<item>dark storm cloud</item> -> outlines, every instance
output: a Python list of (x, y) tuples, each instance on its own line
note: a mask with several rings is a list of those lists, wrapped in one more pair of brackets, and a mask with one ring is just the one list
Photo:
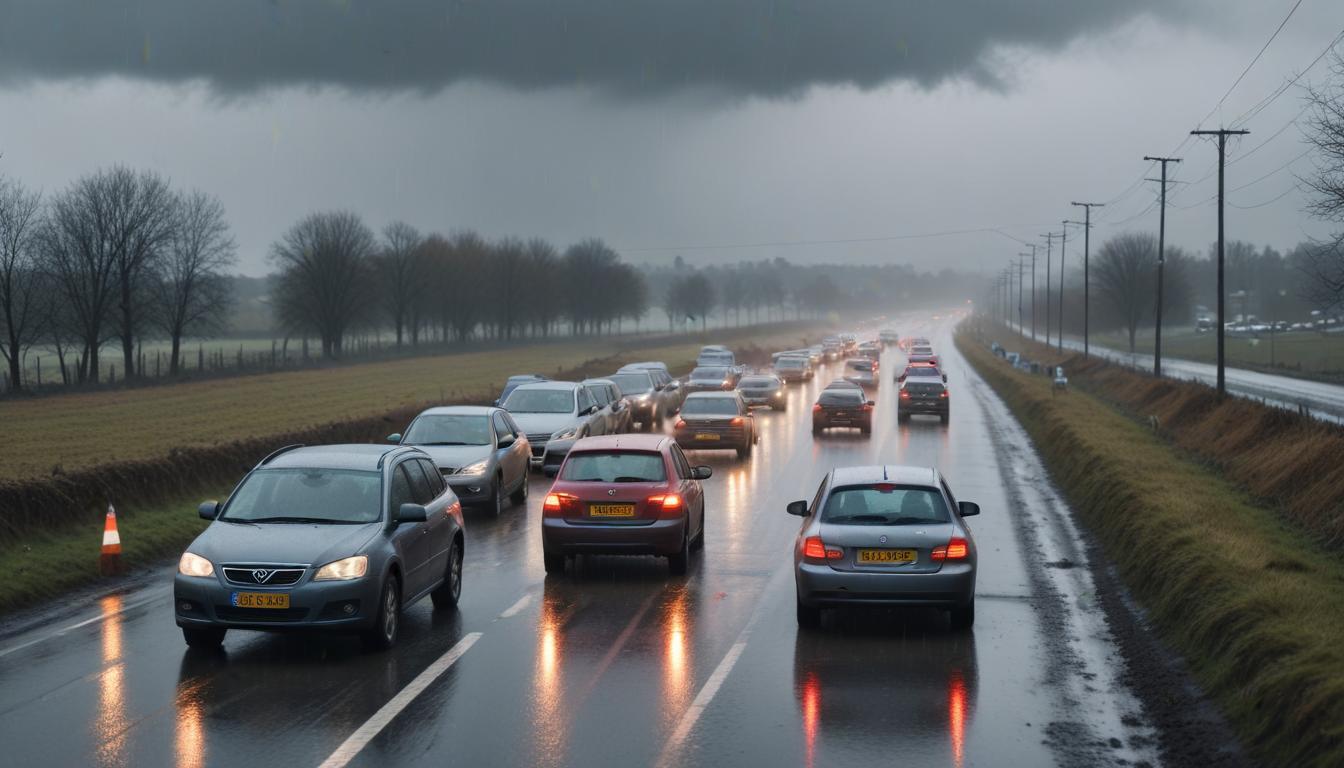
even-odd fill
[(316, 0), (143, 0), (115, 2), (80, 0), (5, 0), (0, 5), (0, 77), (11, 82), (118, 75), (164, 82), (204, 79), (219, 93), (237, 95), (277, 86), (336, 86), (356, 90), (435, 90), (472, 77), (525, 90), (582, 84), (616, 95), (653, 96), (685, 88), (708, 87), (731, 94), (790, 95), (814, 84), (851, 84), (866, 88), (901, 79), (927, 86), (955, 76), (993, 85), (998, 79), (985, 55), (1002, 44), (1053, 50), (1086, 32), (1102, 29), (1148, 10), (1171, 15), (1172, 0), (873, 0), (869, 2), (838, 0), (482, 0), (382, 2), (320, 2)]

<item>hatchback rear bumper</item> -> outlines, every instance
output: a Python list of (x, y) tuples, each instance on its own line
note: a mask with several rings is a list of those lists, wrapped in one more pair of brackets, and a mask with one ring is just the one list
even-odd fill
[(658, 520), (646, 525), (612, 524), (580, 524), (570, 523), (560, 518), (543, 517), (542, 536), (543, 550), (549, 554), (602, 554), (669, 555), (680, 552), (686, 531), (686, 518)]
[(975, 566), (968, 563), (945, 565), (936, 573), (860, 573), (835, 570), (828, 566), (800, 563), (795, 570), (798, 599), (804, 606), (814, 607), (848, 605), (935, 605), (944, 606), (963, 605), (973, 598), (975, 590)]

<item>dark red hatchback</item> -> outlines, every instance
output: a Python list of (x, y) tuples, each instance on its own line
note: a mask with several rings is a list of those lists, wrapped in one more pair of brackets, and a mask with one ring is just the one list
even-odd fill
[(621, 554), (666, 556), (672, 573), (681, 574), (687, 570), (690, 550), (704, 546), (704, 495), (699, 481), (710, 478), (712, 470), (705, 466), (692, 467), (675, 441), (664, 435), (622, 434), (581, 439), (572, 446), (543, 505), (542, 538), (546, 573), (563, 573), (567, 557), (579, 554)]

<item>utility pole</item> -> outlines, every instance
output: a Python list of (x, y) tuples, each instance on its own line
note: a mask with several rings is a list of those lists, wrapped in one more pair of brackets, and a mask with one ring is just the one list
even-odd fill
[(1090, 277), (1089, 273), (1090, 249), (1090, 212), (1092, 207), (1104, 207), (1103, 203), (1079, 202), (1070, 202), (1074, 206), (1080, 206), (1085, 208), (1084, 234), (1085, 238), (1084, 273), (1084, 358), (1089, 357), (1090, 325)]
[(1048, 348), (1050, 341), (1051, 314), (1051, 272), (1052, 250), (1053, 239), (1054, 233), (1048, 233), (1039, 236), (1047, 239), (1047, 257), (1046, 261), (1047, 269), (1047, 273), (1045, 285), (1045, 303), (1047, 311), (1045, 330), (1045, 342)]
[(1024, 329), (1025, 325), (1023, 307), (1023, 297), (1024, 275), (1026, 264), (1026, 257), (1031, 256), (1034, 260), (1034, 249), (1032, 254), (1020, 253), (1018, 255), (1019, 259), (1017, 263), (1018, 270), (1018, 331), (1020, 335), (1025, 335)]
[(1225, 376), (1225, 301), (1224, 266), (1224, 193), (1226, 141), (1228, 135), (1244, 135), (1250, 132), (1246, 130), (1220, 129), (1214, 130), (1193, 130), (1190, 135), (1216, 135), (1218, 139), (1219, 162), (1218, 171), (1218, 240), (1217, 287), (1218, 295), (1217, 308), (1218, 312), (1217, 329), (1217, 391), (1220, 398), (1226, 395)]
[(1161, 179), (1145, 179), (1149, 181), (1157, 181), (1161, 183), (1160, 200), (1159, 246), (1158, 258), (1156, 314), (1154, 360), (1154, 377), (1161, 377), (1163, 313), (1164, 295), (1164, 272), (1165, 254), (1164, 250), (1166, 193), (1167, 189), (1167, 167), (1169, 163), (1182, 161), (1178, 158), (1145, 156), (1144, 161), (1161, 162)]
[(1032, 243), (1031, 264), (1031, 272), (1032, 278), (1031, 282), (1032, 288), (1031, 304), (1032, 314), (1031, 332), (1032, 340), (1036, 340), (1037, 309), (1036, 304), (1037, 292), (1035, 280), (1037, 272), (1036, 258), (1037, 246)]
[(1079, 222), (1066, 219), (1062, 221), (1061, 246), (1061, 263), (1059, 293), (1058, 333), (1057, 334), (1058, 348), (1062, 353), (1062, 336), (1064, 328), (1064, 310), (1065, 272), (1065, 256), (1067, 225), (1083, 226), (1083, 222)]

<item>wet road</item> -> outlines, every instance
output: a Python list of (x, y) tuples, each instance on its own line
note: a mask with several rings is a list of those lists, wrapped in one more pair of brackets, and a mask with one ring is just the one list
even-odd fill
[[(953, 388), (951, 425), (919, 417), (898, 429), (892, 375), (902, 358), (895, 349), (886, 352), (872, 438), (838, 432), (813, 441), (807, 413), (818, 389), (840, 370), (833, 363), (811, 384), (791, 388), (788, 412), (758, 415), (762, 441), (752, 459), (692, 452), (692, 461), (709, 464), (706, 545), (685, 577), (671, 578), (662, 559), (589, 557), (562, 577), (544, 577), (539, 536), (540, 506), (547, 482), (534, 476), (528, 509), (509, 508), (498, 521), (469, 512), (464, 596), (458, 614), (436, 615), (426, 600), (408, 610), (399, 647), (385, 654), (365, 654), (353, 638), (229, 633), (222, 655), (188, 652), (172, 620), (171, 568), (145, 587), (73, 607), (56, 619), (0, 639), (0, 764), (128, 766), (388, 765), (621, 766), (906, 764), (911, 765), (1091, 765), (1119, 760), (1158, 762), (1152, 731), (1137, 702), (1119, 681), (1119, 663), (1068, 508), (1057, 498), (1022, 431), (951, 347), (950, 325), (924, 326), (896, 323), (901, 332), (929, 334), (946, 360)], [(799, 632), (794, 620), (790, 551), (799, 522), (783, 512), (786, 502), (811, 497), (829, 466), (878, 462), (938, 465), (959, 497), (980, 502), (984, 514), (971, 522), (980, 550), (977, 623), (972, 634), (951, 635), (941, 611), (838, 613), (819, 632)]]

